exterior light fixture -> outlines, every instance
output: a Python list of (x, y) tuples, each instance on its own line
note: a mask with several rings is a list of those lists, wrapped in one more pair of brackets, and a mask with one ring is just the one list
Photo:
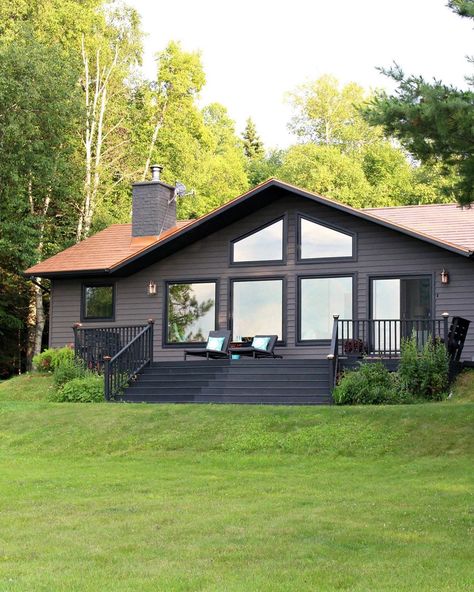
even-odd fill
[(449, 284), (449, 273), (444, 269), (443, 269), (440, 275), (441, 275), (441, 282), (444, 286), (445, 285)]
[(157, 293), (157, 286), (155, 281), (151, 280), (150, 281), (147, 289), (149, 297), (150, 296), (155, 296)]

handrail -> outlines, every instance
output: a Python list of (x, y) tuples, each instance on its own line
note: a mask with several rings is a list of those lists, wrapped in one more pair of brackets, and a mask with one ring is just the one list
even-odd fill
[(106, 400), (110, 400), (116, 397), (142, 369), (153, 361), (153, 330), (154, 320), (149, 320), (147, 325), (128, 343), (118, 352), (113, 357), (109, 356), (104, 356), (104, 395)]
[(336, 385), (337, 380), (338, 364), (338, 337), (339, 315), (333, 315), (333, 329), (330, 350), (330, 352), (327, 357), (329, 364), (329, 382), (330, 392), (332, 393)]

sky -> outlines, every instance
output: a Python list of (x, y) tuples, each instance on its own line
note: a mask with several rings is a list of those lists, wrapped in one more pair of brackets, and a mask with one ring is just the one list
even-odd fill
[(457, 86), (465, 86), (464, 75), (471, 70), (464, 56), (474, 54), (472, 46), (473, 36), (471, 22), (459, 17), (446, 7), (447, 0), (397, 0), (390, 2), (379, 0), (240, 0), (236, 2), (213, 0), (173, 0), (166, 2), (151, 0), (126, 0), (141, 13), (145, 39), (144, 75), (148, 78), (156, 78), (155, 53), (165, 48), (170, 40), (181, 41), (184, 50), (200, 50), (207, 82), (200, 99), (202, 105), (218, 102), (226, 106), (230, 115), (236, 122), (237, 131), (241, 133), (249, 116), (254, 120), (266, 147), (285, 147), (294, 141), (287, 128), (292, 110), (285, 100), (285, 93), (324, 74), (334, 74), (343, 84), (353, 80), (365, 88), (393, 88), (393, 84), (376, 70), (376, 66), (390, 66), (395, 60), (408, 74), (420, 74), (429, 79), (433, 77)]

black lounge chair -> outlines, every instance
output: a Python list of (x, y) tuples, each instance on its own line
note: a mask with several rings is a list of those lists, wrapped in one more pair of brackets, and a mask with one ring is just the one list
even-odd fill
[(269, 339), (266, 348), (259, 348), (252, 345), (248, 346), (230, 348), (229, 352), (232, 355), (247, 356), (255, 358), (281, 358), (284, 356), (274, 353), (274, 348), (276, 344), (278, 337), (277, 335), (256, 335), (252, 344), (258, 339)]
[[(229, 345), (231, 332), (227, 330), (220, 331), (213, 331), (209, 332), (208, 345), (204, 348), (198, 348), (186, 350), (184, 352), (184, 360), (186, 360), (188, 356), (193, 356), (204, 357), (207, 359), (224, 359), (229, 357), (228, 349)], [(214, 349), (209, 347), (209, 338), (224, 338), (220, 349)]]

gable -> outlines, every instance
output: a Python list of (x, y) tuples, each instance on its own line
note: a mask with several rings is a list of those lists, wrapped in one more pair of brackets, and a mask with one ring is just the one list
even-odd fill
[[(120, 253), (112, 245), (109, 250), (110, 254), (105, 267), (103, 263), (99, 266), (93, 261), (88, 266), (93, 245), (100, 248), (101, 238), (98, 234), (75, 246), (74, 257), (71, 257), (71, 250), (66, 250), (45, 261), (25, 271), (26, 276), (58, 277), (68, 275), (91, 275), (99, 273), (108, 275), (125, 276), (166, 257), (192, 243), (286, 196), (295, 196), (346, 214), (355, 218), (364, 220), (464, 256), (469, 257), (473, 254), (471, 249), (461, 244), (457, 244), (428, 232), (423, 232), (420, 228), (414, 229), (393, 219), (381, 210), (357, 210), (338, 202), (298, 188), (282, 182), (272, 179), (206, 215), (181, 227), (177, 226), (164, 233), (159, 238), (151, 237), (150, 245), (133, 245), (131, 241), (124, 257), (125, 243), (122, 239), (124, 247)], [(470, 223), (471, 219), (466, 217), (463, 224)], [(474, 230), (470, 231), (474, 238)], [(123, 227), (130, 225), (119, 225)]]

